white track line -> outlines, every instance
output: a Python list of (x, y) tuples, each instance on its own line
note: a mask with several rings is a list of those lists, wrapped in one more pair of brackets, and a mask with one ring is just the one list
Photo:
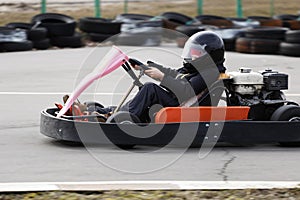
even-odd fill
[(92, 191), (115, 190), (201, 190), (213, 190), (236, 189), (262, 189), (285, 188), (300, 188), (300, 182), (287, 182), (265, 181), (230, 181), (226, 182), (222, 181), (103, 181), (101, 182), (36, 182), (14, 183), (0, 183), (0, 192), (19, 192), (42, 191)]

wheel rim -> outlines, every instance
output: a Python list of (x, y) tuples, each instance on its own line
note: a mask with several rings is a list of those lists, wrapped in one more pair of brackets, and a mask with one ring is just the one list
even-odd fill
[(300, 121), (300, 117), (292, 117), (292, 118), (288, 120), (291, 122), (296, 122), (294, 121), (299, 122)]

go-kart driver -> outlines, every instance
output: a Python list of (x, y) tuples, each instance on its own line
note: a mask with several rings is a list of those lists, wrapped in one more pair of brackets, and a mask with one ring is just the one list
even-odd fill
[[(178, 106), (192, 97), (200, 93), (210, 86), (213, 83), (218, 80), (220, 73), (224, 73), (226, 69), (224, 66), (224, 44), (222, 40), (216, 33), (209, 31), (203, 31), (195, 34), (189, 38), (184, 47), (182, 55), (183, 59), (183, 67), (177, 70), (161, 66), (152, 62), (148, 62), (149, 69), (145, 70), (145, 74), (154, 79), (160, 81), (160, 85), (153, 83), (147, 83), (142, 86), (134, 98), (119, 109), (122, 111), (126, 111), (138, 117), (141, 122), (150, 122), (149, 109), (154, 105), (158, 104), (164, 107), (171, 107)], [(90, 112), (96, 111), (101, 114), (105, 114), (111, 111), (110, 108), (102, 108), (93, 106), (86, 109)], [(132, 66), (135, 70), (141, 70), (141, 66), (136, 65)]]

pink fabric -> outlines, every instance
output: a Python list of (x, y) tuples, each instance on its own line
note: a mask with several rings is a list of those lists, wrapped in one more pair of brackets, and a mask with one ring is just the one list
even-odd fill
[[(105, 66), (104, 70), (98, 73), (97, 67), (93, 72), (92, 72), (86, 76), (84, 78), (79, 84), (69, 97), (68, 101), (66, 103), (62, 109), (60, 111), (56, 117), (60, 117), (67, 112), (67, 111), (84, 90), (90, 86), (94, 81), (112, 72), (122, 65), (125, 61), (128, 61), (128, 56), (121, 51), (120, 49), (115, 46), (112, 47), (112, 48), (104, 58), (104, 61), (100, 63), (100, 67)], [(108, 60), (106, 59), (111, 58)]]

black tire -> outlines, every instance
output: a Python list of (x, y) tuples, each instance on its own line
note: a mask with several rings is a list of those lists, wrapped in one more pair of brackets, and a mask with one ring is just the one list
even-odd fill
[(30, 41), (24, 41), (20, 42), (1, 42), (0, 45), (0, 51), (9, 52), (26, 51), (32, 50), (33, 46), (32, 42)]
[(74, 48), (78, 48), (83, 46), (82, 37), (80, 34), (76, 34), (72, 36), (67, 36), (53, 37), (50, 39), (51, 43), (52, 46), (56, 46), (62, 48), (69, 47)]
[(296, 19), (300, 16), (288, 14), (280, 14), (282, 15), (277, 15), (273, 16), (274, 19), (285, 20), (298, 20)]
[(50, 40), (51, 39), (45, 38), (47, 39), (33, 41), (33, 48), (37, 49), (38, 50), (45, 50), (50, 48), (51, 47)]
[(42, 27), (32, 29), (33, 25), (34, 24), (18, 22), (16, 22), (12, 23), (6, 24), (6, 28), (7, 27), (15, 29), (22, 29), (26, 31), (28, 39), (29, 40), (33, 41), (46, 39), (47, 35), (47, 29)]
[[(120, 111), (116, 113), (115, 113), (108, 118), (106, 122), (106, 123), (110, 123), (127, 124), (135, 124), (140, 123), (140, 119), (136, 116), (135, 115), (125, 111)], [(115, 145), (121, 149), (128, 150), (126, 149), (131, 149), (136, 145), (132, 144), (119, 144), (120, 141), (113, 141), (112, 139), (112, 141)]]
[(9, 23), (4, 26), (15, 29), (18, 29), (16, 28), (27, 30), (31, 29), (33, 25), (31, 23), (15, 22), (11, 22), (13, 23)]
[(120, 34), (116, 39), (115, 43), (116, 45), (135, 46), (159, 46), (161, 42), (161, 37), (156, 35), (152, 36), (148, 34), (138, 34), (134, 35), (126, 34)]
[(279, 107), (272, 115), (270, 119), (272, 121), (300, 121), (300, 107), (295, 105), (286, 105)]
[(293, 43), (289, 43), (283, 42), (280, 44), (280, 54), (282, 55), (291, 56), (300, 57), (300, 44)]
[(195, 26), (181, 25), (183, 26), (179, 26), (174, 29), (179, 32), (188, 36), (189, 37), (198, 32), (206, 30), (204, 29), (206, 28), (199, 26)]
[(193, 21), (193, 18), (190, 17), (186, 15), (180, 14), (182, 13), (172, 12), (165, 12), (161, 14), (161, 16), (168, 20), (176, 23), (183, 24), (183, 25)]
[(231, 20), (223, 19), (210, 19), (206, 20), (204, 19), (199, 21), (201, 21), (201, 24), (214, 26), (221, 27), (233, 27), (233, 22)]
[(278, 28), (268, 27), (262, 27), (260, 28), (255, 28), (249, 29), (245, 31), (245, 36), (248, 38), (266, 39), (284, 40), (285, 36), (285, 34), (288, 29), (284, 28), (276, 27)]
[(112, 115), (107, 119), (107, 123), (111, 123), (126, 124), (134, 124), (139, 123), (141, 122), (139, 118), (133, 114), (125, 111), (120, 111), (118, 112), (117, 112)]
[(109, 39), (109, 38), (114, 36), (114, 34), (110, 35), (112, 34), (104, 34), (94, 33), (90, 33), (86, 35), (88, 36), (88, 37), (91, 41), (96, 42), (102, 42), (108, 39)]
[(31, 29), (27, 31), (28, 39), (32, 41), (38, 41), (46, 39), (47, 37), (48, 32), (46, 28), (40, 27), (36, 27), (38, 28)]
[(249, 16), (248, 19), (253, 20), (255, 20), (259, 22), (260, 24), (260, 26), (275, 27), (282, 27), (283, 25), (283, 21), (278, 19), (274, 19), (270, 17), (260, 16)]
[(300, 20), (288, 20), (290, 21), (285, 21), (283, 22), (283, 26), (289, 28), (291, 30), (300, 30)]
[(112, 22), (112, 20), (101, 18), (88, 17), (84, 17), (79, 20), (79, 29), (84, 32), (89, 33), (111, 34), (110, 35), (121, 33), (121, 28), (122, 22)]
[(212, 15), (199, 15), (195, 17), (196, 19), (201, 21), (202, 20), (226, 20), (226, 18), (220, 16)]
[(40, 25), (39, 26), (47, 28), (49, 37), (62, 36), (70, 36), (74, 35), (76, 26), (76, 22), (73, 18), (66, 15), (59, 14), (55, 13), (43, 13), (45, 14), (40, 14), (33, 17), (31, 21), (33, 24), (40, 23)]
[[(299, 106), (291, 105), (286, 105), (279, 107), (272, 115), (270, 121), (295, 121), (299, 122), (300, 120), (300, 108)], [(300, 146), (300, 142), (294, 141), (296, 142), (282, 142), (278, 143), (282, 146), (287, 147), (298, 147)]]
[(235, 45), (236, 39), (223, 39), (224, 44), (226, 52), (227, 51), (235, 51)]
[(247, 19), (260, 20), (268, 20), (273, 19), (271, 17), (263, 16), (248, 16)]
[(253, 53), (272, 54), (276, 54), (279, 52), (279, 48), (281, 41), (279, 40), (258, 39), (250, 38), (245, 38), (241, 37), (236, 40), (235, 48), (237, 52), (246, 53)]
[(293, 31), (287, 31), (285, 37), (285, 41), (288, 43), (300, 43), (300, 30), (295, 30)]

